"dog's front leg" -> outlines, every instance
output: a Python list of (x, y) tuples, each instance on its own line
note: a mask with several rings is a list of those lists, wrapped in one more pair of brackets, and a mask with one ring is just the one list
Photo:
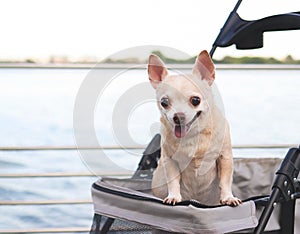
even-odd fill
[(232, 149), (230, 136), (229, 127), (230, 126), (226, 125), (223, 146), (222, 151), (219, 157), (218, 162), (218, 166), (220, 182), (220, 188), (221, 192), (220, 197), (220, 203), (232, 206), (236, 206), (242, 203), (242, 201), (238, 198), (233, 196), (232, 191), (232, 186), (233, 166), (233, 162)]
[(232, 181), (233, 163), (232, 158), (227, 158), (222, 155), (221, 155), (218, 161), (219, 172), (220, 182), (220, 192), (221, 190), (220, 199), (220, 203), (232, 206), (236, 206), (240, 204), (241, 204), (241, 200), (233, 196), (231, 187)]
[(167, 183), (168, 192), (168, 196), (164, 199), (164, 203), (173, 204), (180, 202), (182, 199), (180, 191), (180, 171), (177, 162), (170, 157), (166, 156), (165, 156), (162, 161), (165, 175)]

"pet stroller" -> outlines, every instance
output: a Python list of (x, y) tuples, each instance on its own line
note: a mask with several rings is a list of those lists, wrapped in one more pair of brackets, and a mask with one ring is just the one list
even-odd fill
[[(156, 135), (146, 148), (137, 170), (132, 177), (127, 179), (101, 178), (92, 185), (92, 197), (94, 205), (94, 218), (90, 233), (95, 234), (108, 233), (272, 233), (291, 234), (295, 232), (300, 232), (300, 211), (295, 209), (297, 200), (300, 196), (300, 183), (298, 177), (300, 166), (300, 148), (291, 148), (283, 160), (279, 158), (250, 158), (234, 159), (233, 193), (243, 200), (243, 204), (237, 207), (221, 206), (208, 206), (201, 204), (195, 200), (183, 201), (174, 206), (165, 204), (162, 200), (151, 195), (151, 184), (152, 174), (157, 166), (157, 162), (160, 156), (160, 135)], [(263, 32), (269, 31), (288, 30), (300, 29), (300, 12), (272, 16), (254, 21), (246, 21), (240, 18), (236, 12), (242, 0), (239, 0), (224, 25), (213, 45), (210, 55), (212, 56), (217, 47), (224, 47), (235, 44), (238, 49), (246, 49), (259, 48), (263, 46)]]
[[(151, 182), (152, 174), (157, 165), (157, 161), (160, 156), (160, 135), (156, 135), (147, 147), (135, 173), (130, 179), (101, 178), (91, 186), (95, 212), (91, 233), (208, 233), (279, 233), (290, 234), (294, 233), (294, 220), (300, 217), (299, 211), (295, 211), (296, 201), (300, 196), (300, 184), (298, 178), (300, 167), (300, 148), (291, 148), (284, 159), (276, 158), (251, 158), (234, 159), (234, 169), (233, 193), (243, 199), (243, 204), (237, 207), (221, 206), (207, 206), (194, 200), (180, 202), (174, 206), (165, 204), (159, 199), (151, 195)], [(297, 229), (300, 230), (300, 223), (296, 221)]]

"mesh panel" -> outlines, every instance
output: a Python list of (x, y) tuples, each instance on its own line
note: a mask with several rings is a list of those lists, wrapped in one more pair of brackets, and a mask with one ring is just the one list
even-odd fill
[(125, 221), (119, 220), (115, 220), (110, 230), (111, 233), (132, 233), (151, 234), (152, 232), (151, 233), (152, 228), (149, 226), (136, 223), (132, 222)]
[[(133, 222), (126, 221), (115, 219), (110, 227), (108, 232), (106, 233), (112, 233), (117, 234), (121, 233), (122, 234), (150, 234), (157, 233), (153, 228), (147, 225), (145, 225)], [(107, 223), (109, 219), (106, 217), (95, 214), (93, 222), (91, 229), (90, 234), (98, 234), (102, 233), (100, 232)]]

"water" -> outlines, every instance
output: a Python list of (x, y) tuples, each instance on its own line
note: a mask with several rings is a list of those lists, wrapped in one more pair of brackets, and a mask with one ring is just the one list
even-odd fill
[[(91, 74), (88, 69), (0, 69), (0, 146), (53, 146), (76, 145), (73, 127), (74, 106), (78, 100), (78, 94), (82, 84)], [(299, 109), (300, 99), (299, 89), (300, 85), (300, 70), (218, 70), (216, 80), (217, 86), (222, 96), (226, 111), (226, 115), (231, 127), (232, 143), (236, 145), (247, 144), (300, 144), (300, 113)], [(159, 116), (154, 99), (154, 92), (148, 83), (147, 71), (142, 69), (121, 70), (99, 69), (93, 73), (101, 84), (102, 77), (115, 77), (104, 87), (95, 87), (103, 91), (96, 96), (93, 123), (98, 144), (102, 146), (130, 143), (141, 146), (145, 145), (157, 131), (159, 124)], [(117, 169), (106, 165), (95, 152), (94, 158), (90, 161), (75, 150), (69, 151), (0, 151), (0, 173), (75, 172), (86, 172), (96, 164), (99, 170), (112, 171)], [(93, 210), (91, 205), (53, 205), (49, 206), (0, 206), (0, 230), (5, 229), (59, 227), (90, 227)], [(46, 178), (0, 179), (0, 200), (39, 200), (90, 199), (90, 184), (98, 178)], [(131, 170), (136, 169), (142, 150), (130, 151), (111, 150), (104, 153), (115, 165)], [(236, 157), (271, 157), (284, 156), (286, 149), (253, 149), (249, 150), (237, 149), (233, 151)], [(127, 98), (131, 90), (136, 90), (145, 85), (149, 85), (149, 90), (136, 93), (128, 103), (133, 108), (125, 109), (123, 103), (120, 107), (123, 98)], [(121, 124), (114, 118), (125, 119), (125, 123)], [(89, 131), (86, 136), (85, 143), (89, 144)]]
[[(89, 70), (77, 69), (0, 69), (0, 128), (1, 126), (0, 137), (1, 146), (55, 145), (74, 145), (73, 126), (73, 113), (76, 96), (84, 79), (89, 76)], [(300, 103), (299, 87), (300, 81), (300, 70), (218, 70), (216, 82), (222, 96), (225, 107), (227, 118), (231, 126), (232, 140), (233, 144), (299, 144), (300, 125), (298, 108)], [(97, 135), (103, 145), (114, 145), (116, 140), (112, 134), (113, 123), (111, 119), (113, 110), (121, 107), (115, 106), (120, 97), (139, 84), (148, 84), (148, 78), (145, 70), (130, 70), (122, 73), (115, 72), (112, 74), (117, 74), (115, 78), (104, 90), (103, 94), (99, 94), (95, 110), (95, 124)], [(159, 122), (159, 115), (153, 99), (142, 105), (138, 103), (146, 100), (138, 95), (133, 104), (139, 104), (131, 110), (128, 122), (129, 133), (137, 144), (146, 144), (153, 134), (150, 130), (154, 123)], [(105, 69), (96, 71), (99, 78), (111, 72)], [(153, 92), (154, 100), (154, 92), (149, 84), (149, 92)]]

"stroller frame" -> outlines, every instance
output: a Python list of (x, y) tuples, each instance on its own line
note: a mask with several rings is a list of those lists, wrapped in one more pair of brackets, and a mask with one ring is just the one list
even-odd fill
[[(263, 207), (263, 211), (260, 217), (259, 222), (255, 229), (245, 233), (253, 233), (257, 234), (261, 233), (282, 234), (294, 234), (295, 201), (300, 197), (300, 182), (297, 178), (300, 170), (300, 148), (291, 148), (286, 155), (276, 173), (276, 176), (272, 188), (272, 193), (268, 196), (262, 196), (250, 198), (247, 200), (253, 200), (258, 207)], [(156, 167), (160, 154), (160, 141), (161, 137), (158, 133), (152, 140), (144, 151), (143, 156), (135, 173), (131, 178), (135, 180), (152, 179), (152, 173)], [(105, 220), (104, 224), (100, 227), (102, 216), (98, 214), (94, 215), (93, 225), (90, 234), (102, 234), (107, 233), (114, 222), (116, 218), (109, 217)], [(280, 205), (280, 211), (279, 215), (280, 225), (280, 230), (264, 232), (266, 226), (275, 206)]]
[[(276, 173), (271, 194), (266, 197), (262, 197), (252, 198), (257, 206), (263, 206), (263, 211), (259, 219), (258, 225), (249, 233), (261, 234), (259, 233), (286, 234), (294, 234), (295, 206), (296, 200), (300, 198), (300, 181), (297, 179), (300, 171), (300, 147), (290, 149), (282, 161), (281, 165)], [(216, 39), (210, 52), (212, 58), (217, 47), (226, 47), (235, 44), (238, 49), (251, 49), (263, 47), (263, 32), (270, 31), (295, 30), (300, 29), (300, 12), (297, 12), (272, 16), (253, 21), (246, 21), (240, 18), (237, 12), (242, 0), (238, 0), (233, 10), (230, 14), (219, 34)], [(151, 179), (153, 171), (157, 166), (157, 162), (160, 156), (160, 136), (159, 134), (154, 137), (145, 150), (139, 164), (138, 168), (131, 179)], [(95, 213), (90, 234), (100, 234), (108, 233), (115, 220), (113, 217), (107, 217), (101, 228), (101, 221), (103, 216)], [(268, 232), (264, 232), (267, 224), (274, 209), (280, 203), (280, 230)]]

